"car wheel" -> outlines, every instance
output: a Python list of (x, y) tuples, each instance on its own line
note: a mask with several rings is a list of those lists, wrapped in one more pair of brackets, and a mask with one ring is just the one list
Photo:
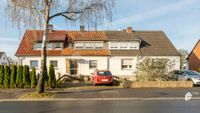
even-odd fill
[(195, 85), (193, 81), (191, 79), (187, 79), (187, 81), (192, 81), (194, 87), (194, 85)]

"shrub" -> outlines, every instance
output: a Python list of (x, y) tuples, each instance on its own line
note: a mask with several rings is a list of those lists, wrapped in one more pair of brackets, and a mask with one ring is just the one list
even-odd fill
[(17, 71), (16, 81), (16, 85), (18, 88), (22, 88), (23, 84), (22, 83), (22, 76), (23, 70), (23, 66), (19, 65), (18, 64)]
[(10, 70), (9, 66), (5, 66), (4, 69), (4, 79), (3, 83), (4, 81), (4, 86), (5, 88), (9, 88), (10, 84)]
[(48, 79), (49, 87), (51, 88), (55, 88), (56, 84), (55, 72), (54, 67), (53, 65), (50, 65), (49, 70), (49, 75)]
[(37, 82), (36, 77), (36, 71), (34, 67), (33, 66), (31, 73), (31, 88), (35, 88), (36, 86), (36, 80)]
[(155, 59), (145, 58), (144, 60), (140, 62), (137, 66), (136, 77), (137, 81), (165, 81), (170, 79), (168, 78), (170, 78), (168, 74), (169, 74), (169, 73), (172, 69), (173, 65), (170, 61), (169, 59)]
[(0, 65), (0, 87), (3, 87), (4, 74), (4, 66), (2, 65)]
[(10, 84), (11, 89), (12, 88), (16, 87), (16, 83), (15, 85), (16, 80), (17, 68), (15, 65), (12, 65), (11, 73)]
[(28, 88), (30, 87), (30, 79), (29, 66), (25, 65), (23, 69), (23, 78), (22, 76), (23, 87)]

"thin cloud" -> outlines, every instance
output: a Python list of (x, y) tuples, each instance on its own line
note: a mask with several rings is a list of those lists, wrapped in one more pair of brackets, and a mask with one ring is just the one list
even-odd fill
[(189, 5), (194, 4), (199, 0), (185, 0), (183, 1), (182, 1), (175, 3), (164, 6), (161, 6), (161, 7), (146, 11), (143, 11), (143, 13), (139, 13), (131, 16), (130, 17), (126, 17), (112, 22), (113, 23), (108, 23), (104, 25), (110, 25), (110, 24), (115, 26), (119, 26), (121, 24), (126, 25), (124, 24), (128, 24), (134, 22), (138, 22), (153, 18), (158, 17), (171, 13), (177, 12), (185, 9), (183, 8)]

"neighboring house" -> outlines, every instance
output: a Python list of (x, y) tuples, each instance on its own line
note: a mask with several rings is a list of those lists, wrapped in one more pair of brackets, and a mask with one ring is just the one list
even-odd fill
[[(81, 27), (80, 31), (53, 30), (49, 31), (49, 37), (47, 47), (47, 56), (48, 54), (47, 62), (47, 66), (53, 64), (55, 68), (56, 73), (64, 74), (77, 75), (89, 75), (96, 69), (107, 69), (111, 71), (113, 75), (120, 76), (130, 76), (135, 75), (136, 67), (137, 63), (142, 59), (146, 57), (155, 58), (166, 58), (171, 60), (174, 64), (174, 69), (180, 69), (180, 58), (179, 54), (176, 49), (164, 33), (163, 31), (133, 31), (131, 27), (128, 27), (127, 30), (119, 31), (84, 31), (84, 27)], [(16, 53), (16, 55), (19, 59), (19, 63), (23, 65), (28, 65), (31, 67), (36, 67), (38, 73), (41, 65), (41, 54), (43, 31), (41, 30), (27, 30), (24, 35), (22, 40)]]
[(194, 70), (198, 71), (198, 68), (200, 68), (200, 40), (199, 40), (194, 47), (188, 56), (187, 61), (188, 59), (188, 66), (190, 70)]
[(9, 61), (5, 53), (6, 52), (0, 52), (0, 65), (8, 65), (9, 67)]

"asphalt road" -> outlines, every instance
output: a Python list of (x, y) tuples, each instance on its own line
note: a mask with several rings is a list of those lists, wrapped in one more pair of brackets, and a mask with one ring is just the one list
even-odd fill
[(200, 100), (193, 100), (185, 102), (184, 100), (115, 100), (117, 101), (113, 100), (112, 101), (108, 100), (76, 100), (72, 101), (26, 101), (16, 102), (18, 101), (10, 102), (0, 102), (0, 113), (199, 113), (200, 111)]

